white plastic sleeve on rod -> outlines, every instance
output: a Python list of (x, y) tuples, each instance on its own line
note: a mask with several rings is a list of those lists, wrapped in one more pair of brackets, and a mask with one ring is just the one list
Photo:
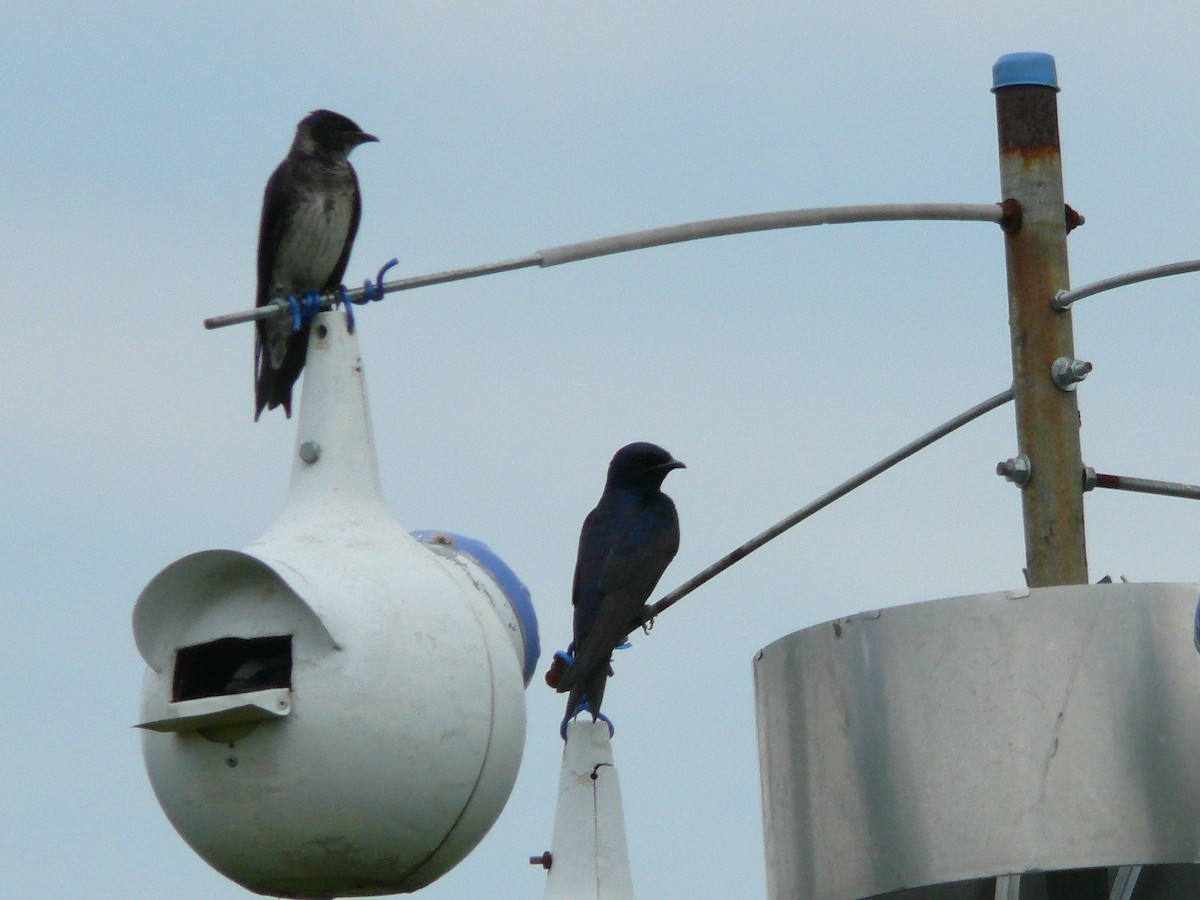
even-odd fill
[(926, 220), (1000, 222), (1003, 213), (999, 204), (962, 204), (917, 203), (913, 204), (886, 204), (798, 209), (705, 220), (628, 233), (546, 249), (538, 252), (541, 268), (622, 252), (705, 238), (769, 230), (830, 224), (890, 221), (922, 221)]
[[(596, 257), (668, 244), (712, 237), (804, 226), (889, 221), (974, 221), (1000, 223), (1004, 217), (1001, 204), (914, 203), (827, 207), (760, 213), (699, 221), (634, 232), (546, 249), (524, 257), (387, 282), (381, 286), (384, 294), (536, 266), (543, 268)], [(289, 314), (287, 305), (272, 303), (253, 310), (211, 317), (204, 321), (205, 328), (212, 329)], [(340, 299), (331, 293), (322, 302), (320, 311), (330, 311)], [(361, 300), (364, 290), (358, 288), (346, 291), (349, 302)]]

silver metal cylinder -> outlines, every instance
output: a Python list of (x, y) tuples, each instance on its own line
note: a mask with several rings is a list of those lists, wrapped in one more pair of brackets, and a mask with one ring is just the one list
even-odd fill
[[(1200, 587), (1194, 584), (1116, 584), (1038, 588), (926, 602), (847, 617), (795, 632), (762, 649), (754, 661), (769, 897), (825, 900), (888, 896), (905, 889), (965, 882), (962, 889), (980, 891), (1001, 875), (1142, 864), (1137, 900), (1191, 895), (1152, 892), (1149, 886), (1168, 878), (1200, 887), (1197, 867), (1165, 868), (1200, 861), (1200, 662), (1192, 645), (1192, 628)], [(904, 898), (959, 896), (921, 891)], [(1021, 881), (1054, 877), (1026, 874)]]

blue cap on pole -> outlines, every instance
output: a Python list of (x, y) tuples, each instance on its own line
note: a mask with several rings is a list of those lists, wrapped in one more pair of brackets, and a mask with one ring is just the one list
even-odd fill
[(1005, 87), (1021, 85), (1032, 85), (1049, 87), (1059, 90), (1054, 57), (1049, 54), (1037, 52), (1021, 52), (1001, 56), (993, 66), (993, 91)]

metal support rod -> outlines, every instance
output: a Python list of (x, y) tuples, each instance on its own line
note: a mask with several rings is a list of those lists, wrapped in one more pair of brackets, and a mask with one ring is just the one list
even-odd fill
[(1069, 280), (1056, 94), (1058, 89), (1053, 57), (1036, 52), (1000, 57), (993, 69), (1002, 196), (1021, 205), (1021, 222), (1018, 228), (1006, 229), (1005, 242), (1018, 449), (1030, 458), (1033, 476), (1021, 491), (1029, 584), (1034, 587), (1088, 582), (1082, 498), (1079, 416), (1076, 393), (1059, 390), (1051, 379), (1051, 366), (1058, 357), (1074, 358), (1071, 312), (1056, 313), (1048, 302), (1058, 290), (1066, 288)]
[[(539, 265), (541, 261), (539, 255), (535, 254), (527, 257), (385, 282), (382, 287), (384, 294), (488, 275)], [(211, 330), (274, 317), (290, 313), (289, 307), (273, 303), (252, 310), (210, 317), (204, 321), (205, 328)], [(334, 308), (341, 298), (339, 293), (324, 294), (319, 311), (327, 312)], [(361, 300), (365, 291), (362, 287), (347, 291), (347, 298), (351, 303)]]
[(1100, 280), (1074, 289), (1057, 291), (1052, 300), (1052, 307), (1057, 311), (1066, 311), (1075, 301), (1106, 291), (1158, 278), (1200, 271), (1200, 260), (1187, 260), (1134, 271)]
[(1190, 499), (1200, 500), (1200, 485), (1162, 481), (1126, 476), (1096, 473), (1087, 468), (1084, 489), (1102, 488)]
[(1142, 869), (1142, 865), (1128, 865), (1118, 867), (1112, 886), (1109, 900), (1131, 900)]
[(995, 883), (994, 900), (1021, 900), (1021, 888), (1022, 874), (1007, 874), (998, 876)]
[(1008, 389), (967, 410), (890, 454), (834, 488), (743, 544), (678, 587), (650, 606), (646, 619), (653, 618), (726, 569), (805, 519), (849, 493), (898, 463), (966, 424), (1013, 399), (1013, 391)]
[(539, 251), (544, 267), (628, 251), (705, 238), (770, 230), (821, 225), (889, 221), (922, 221), (926, 220), (1000, 222), (1005, 214), (999, 204), (962, 204), (915, 203), (864, 205), (800, 209), (712, 219), (628, 233)]
[[(381, 285), (384, 294), (537, 266), (543, 268), (618, 253), (687, 241), (728, 235), (806, 226), (888, 221), (975, 221), (1002, 224), (1006, 213), (999, 204), (910, 203), (814, 208), (761, 213), (705, 220), (623, 234), (545, 249), (524, 257), (388, 282)], [(291, 313), (286, 307), (272, 304), (252, 310), (207, 318), (203, 325), (210, 330)], [(341, 297), (328, 293), (322, 300), (321, 311), (331, 310)], [(348, 299), (353, 302), (362, 298), (364, 289), (347, 290)]]

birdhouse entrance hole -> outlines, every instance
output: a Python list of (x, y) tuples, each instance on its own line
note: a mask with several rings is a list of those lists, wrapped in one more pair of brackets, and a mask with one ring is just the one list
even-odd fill
[(176, 653), (172, 697), (173, 702), (278, 688), (290, 688), (292, 667), (292, 635), (250, 638), (226, 638), (178, 649)]

